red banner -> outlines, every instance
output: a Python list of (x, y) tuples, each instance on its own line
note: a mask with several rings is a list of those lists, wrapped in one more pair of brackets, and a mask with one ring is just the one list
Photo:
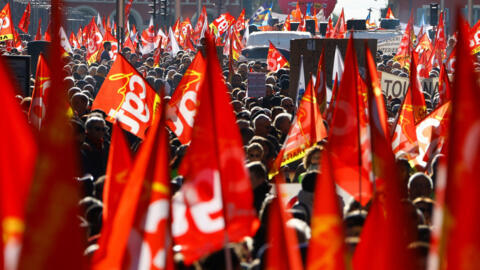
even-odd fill
[(120, 54), (119, 54), (97, 95), (91, 110), (99, 109), (103, 111), (108, 115), (107, 120), (114, 123), (116, 117), (122, 128), (141, 138), (145, 138), (145, 132), (152, 122), (154, 114), (160, 101), (159, 97), (136, 69)]

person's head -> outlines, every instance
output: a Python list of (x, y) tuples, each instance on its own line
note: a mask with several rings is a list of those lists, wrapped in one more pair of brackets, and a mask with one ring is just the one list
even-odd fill
[(107, 132), (107, 128), (105, 120), (99, 116), (95, 115), (88, 118), (85, 124), (86, 135), (88, 139), (94, 143), (103, 143), (103, 140), (106, 133)]
[(295, 110), (295, 106), (293, 100), (289, 97), (284, 97), (281, 102), (281, 107), (283, 107), (286, 111), (292, 115), (294, 115)]
[(266, 115), (262, 114), (258, 114), (260, 115), (256, 116), (253, 122), (255, 135), (261, 136), (265, 138), (267, 137), (270, 131), (271, 127), (271, 122), (269, 118)]
[(233, 108), (235, 112), (235, 113), (239, 113), (240, 112), (244, 109), (243, 106), (242, 102), (237, 100), (235, 100), (231, 102)]
[(110, 42), (108, 41), (106, 42), (104, 42), (103, 45), (105, 51), (109, 52), (111, 50), (112, 46)]
[(432, 225), (432, 214), (434, 203), (434, 202), (431, 198), (427, 197), (419, 197), (415, 199), (414, 199), (412, 203), (416, 206), (415, 207), (421, 211), (425, 219), (425, 223), (430, 226)]
[(309, 172), (307, 172), (304, 176), (302, 180), (301, 186), (303, 191), (307, 192), (314, 193), (315, 189), (316, 181), (318, 174), (317, 172), (313, 171)]
[(253, 143), (247, 146), (247, 158), (249, 162), (260, 161), (262, 161), (264, 153), (262, 145), (259, 143)]
[(359, 237), (365, 221), (367, 216), (367, 212), (364, 210), (353, 210), (355, 211), (348, 212), (344, 218), (345, 236), (350, 237)]
[(103, 65), (101, 65), (97, 68), (97, 72), (96, 74), (97, 76), (106, 77), (108, 72), (107, 67)]
[(320, 161), (321, 153), (323, 149), (323, 147), (318, 145), (315, 145), (307, 149), (303, 162), (304, 167), (307, 171), (312, 170), (319, 170)]
[(240, 129), (240, 133), (242, 137), (243, 146), (244, 145), (248, 145), (250, 140), (251, 140), (254, 135), (254, 132), (252, 128), (248, 127), (249, 128), (242, 128)]
[(88, 112), (89, 103), (89, 99), (87, 95), (81, 92), (78, 92), (73, 95), (71, 99), (71, 106), (73, 110), (78, 116), (82, 116)]
[(233, 88), (240, 87), (243, 80), (241, 75), (237, 73), (233, 74), (233, 75), (231, 79), (231, 82), (230, 82)]
[(291, 114), (284, 112), (286, 113), (281, 113), (276, 116), (273, 124), (275, 128), (279, 130), (283, 135), (287, 135), (290, 129), (291, 125)]
[(267, 171), (265, 166), (259, 161), (253, 161), (255, 162), (250, 162), (246, 165), (249, 171), (252, 188), (253, 189), (257, 188), (259, 186), (267, 180)]
[(415, 173), (409, 178), (408, 185), (409, 199), (413, 200), (420, 197), (431, 197), (433, 190), (433, 182), (430, 177), (423, 173)]

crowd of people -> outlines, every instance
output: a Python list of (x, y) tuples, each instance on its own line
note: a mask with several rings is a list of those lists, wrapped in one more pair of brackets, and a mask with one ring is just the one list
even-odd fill
[[(246, 61), (234, 62), (234, 74), (229, 74), (228, 58), (224, 58), (221, 63), (245, 152), (245, 164), (250, 174), (255, 209), (261, 224), (255, 236), (228, 248), (234, 269), (264, 269), (265, 254), (269, 247), (266, 243), (269, 204), (275, 195), (268, 175), (287, 137), (296, 114), (296, 102), (289, 96), (290, 72), (288, 66), (275, 72), (268, 71), (267, 64), (259, 61)], [(67, 86), (69, 103), (73, 113), (70, 122), (75, 134), (81, 171), (76, 179), (82, 189), (82, 198), (79, 204), (84, 210), (80, 226), (86, 228), (88, 245), (84, 256), (92, 256), (98, 248), (98, 241), (102, 226), (102, 196), (109, 153), (112, 124), (106, 120), (106, 112), (90, 109), (114, 61), (109, 57), (110, 44), (106, 42), (99, 62), (88, 64), (86, 48), (76, 49), (64, 59), (64, 81)], [(435, 204), (434, 192), (436, 184), (438, 162), (444, 156), (438, 155), (433, 158), (427, 173), (419, 172), (403, 157), (397, 160), (408, 196), (403, 201), (411, 213), (411, 218), (417, 229), (416, 239), (407, 247), (418, 259), (418, 269), (425, 269), (429, 250), (433, 208)], [(289, 200), (287, 208), (292, 217), (286, 225), (296, 230), (304, 263), (311, 233), (312, 210), (315, 186), (318, 174), (322, 173), (319, 163), (321, 155), (328, 144), (328, 138), (319, 142), (307, 150), (304, 158), (289, 164), (282, 169), (287, 182), (300, 184), (301, 188), (297, 195)], [(204, 53), (201, 44), (197, 51), (181, 51), (173, 56), (169, 53), (162, 53), (159, 64), (155, 66), (153, 52), (145, 55), (125, 47), (120, 53), (142, 74), (153, 89), (164, 96), (164, 100), (168, 102), (197, 53)], [(364, 206), (355, 200), (347, 201), (338, 194), (338, 201), (343, 213), (343, 222), (348, 252), (353, 255), (369, 210), (370, 202)], [(171, 184), (173, 190), (179, 191), (184, 179), (177, 171), (187, 150), (189, 145), (183, 145), (173, 132), (169, 131)], [(181, 269), (225, 269), (225, 251), (219, 251), (199, 261), (192, 266), (183, 266), (180, 258), (176, 264)], [(393, 60), (393, 55), (384, 55), (379, 51), (376, 56), (378, 70), (388, 72), (401, 77), (408, 77), (408, 71)], [(266, 73), (264, 97), (252, 98), (247, 96), (248, 82), (247, 78), (250, 71)], [(399, 112), (401, 100), (385, 97), (390, 123), (393, 124)], [(142, 143), (141, 139), (125, 131), (132, 154), (137, 152)], [(16, 96), (23, 110), (27, 115), (33, 98), (26, 96)], [(438, 103), (433, 96), (426, 99), (428, 111), (432, 111)], [(2, 54), (26, 54), (26, 50), (19, 52), (15, 49)], [(439, 70), (433, 70), (431, 76), (438, 77)], [(36, 79), (31, 78), (32, 90)]]

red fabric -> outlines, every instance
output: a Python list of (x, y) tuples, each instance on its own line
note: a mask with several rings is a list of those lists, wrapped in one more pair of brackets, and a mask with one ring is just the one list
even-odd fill
[(31, 124), (38, 129), (40, 129), (45, 118), (46, 108), (46, 97), (47, 99), (46, 91), (50, 88), (51, 84), (51, 75), (50, 70), (44, 58), (43, 54), (40, 54), (38, 59), (36, 73), (36, 77), (35, 82), (34, 89), (32, 93), (32, 101), (29, 110), (29, 119)]
[(446, 52), (447, 42), (445, 34), (444, 14), (442, 11), (439, 16), (438, 24), (436, 33), (435, 38), (435, 46), (433, 50), (433, 53), (432, 58), (430, 61), (432, 67), (435, 67), (440, 68), (446, 57)]
[(292, 123), (291, 127), (280, 152), (275, 160), (271, 169), (271, 175), (277, 174), (281, 168), (287, 164), (300, 159), (305, 155), (307, 149), (328, 136), (325, 128), (316, 96), (313, 89), (313, 80), (310, 79), (300, 103), (297, 113)]
[(235, 19), (229, 12), (222, 14), (211, 23), (211, 27), (217, 37), (221, 37), (230, 27), (230, 26), (234, 24), (236, 20)]
[(338, 201), (335, 184), (332, 173), (334, 169), (331, 165), (330, 158), (326, 149), (320, 163), (321, 172), (318, 176), (316, 182), (311, 224), (312, 234), (309, 244), (307, 259), (307, 270), (342, 270), (346, 269), (346, 262), (343, 227), (342, 213)]
[(417, 65), (416, 67), (418, 71), (418, 76), (422, 78), (429, 78), (429, 74), (432, 68), (431, 61), (434, 54), (434, 49), (427, 34), (423, 34), (420, 38), (417, 45), (414, 50), (413, 55), (416, 59)]
[(359, 87), (361, 83), (358, 71), (357, 60), (353, 44), (353, 37), (351, 37), (347, 49), (345, 60), (345, 69), (337, 95), (331, 125), (329, 140), (330, 148), (332, 155), (332, 163), (335, 168), (334, 175), (337, 185), (338, 185), (362, 204), (366, 204), (372, 195), (372, 185), (369, 179), (369, 171), (366, 171), (362, 168), (366, 165), (362, 161), (362, 149), (360, 133), (367, 119), (360, 119), (364, 113), (360, 114), (360, 109), (363, 104), (359, 104), (359, 101), (364, 102), (359, 96), (360, 92)]
[(137, 70), (119, 53), (116, 61), (113, 64), (92, 105), (92, 110), (99, 109), (105, 112), (108, 116), (106, 120), (113, 123), (116, 119), (120, 122), (120, 126), (124, 129), (141, 138), (145, 138), (147, 129), (152, 123), (160, 102), (160, 98)]
[(334, 29), (333, 36), (333, 38), (340, 39), (345, 38), (347, 30), (347, 26), (345, 20), (344, 10), (343, 7), (339, 18), (338, 19)]
[(290, 17), (291, 15), (289, 14), (286, 19), (284, 23), (282, 31), (291, 31), (291, 21)]
[(386, 17), (384, 18), (389, 19), (395, 19), (394, 14), (393, 16), (393, 12), (390, 7), (389, 7), (387, 11)]
[(439, 104), (443, 104), (451, 100), (452, 92), (451, 87), (452, 87), (448, 76), (447, 71), (445, 64), (442, 64), (441, 67), (439, 77), (439, 87), (438, 85), (439, 93)]
[(42, 22), (41, 18), (39, 18), (38, 26), (37, 29), (36, 34), (34, 40), (37, 41), (42, 40), (41, 26)]
[(31, 8), (31, 4), (29, 1), (28, 3), (20, 21), (18, 26), (23, 32), (28, 33), (28, 30), (30, 22)]
[(202, 53), (198, 53), (185, 73), (176, 90), (173, 94), (167, 106), (167, 116), (166, 125), (175, 133), (182, 144), (188, 144), (192, 138), (192, 132), (194, 124), (194, 120), (197, 112), (198, 104), (198, 97), (205, 84), (207, 63)]
[[(286, 222), (292, 217), (286, 211), (284, 204), (281, 200), (281, 198), (275, 197), (269, 205), (269, 217), (267, 232), (267, 239), (269, 247), (266, 251), (266, 265), (265, 269), (286, 270), (299, 270), (303, 269), (300, 253), (298, 247), (298, 241), (294, 229), (286, 226)], [(278, 183), (276, 186), (277, 194), (281, 194)]]
[(270, 42), (269, 43), (269, 48), (267, 58), (268, 69), (269, 71), (273, 71), (275, 72), (289, 64), (288, 60), (284, 57), (282, 53)]
[(245, 9), (243, 9), (236, 21), (234, 25), (235, 25), (235, 29), (238, 33), (239, 32), (245, 29)]
[(60, 38), (59, 34), (61, 25), (62, 5), (61, 0), (52, 0), (51, 5), (52, 48), (49, 65), (52, 69), (52, 87), (48, 93), (46, 104), (47, 110), (43, 126), (38, 136), (39, 150), (35, 175), (29, 197), (26, 228), (22, 245), (20, 263), (18, 269), (86, 269), (86, 258), (83, 254), (85, 247), (85, 233), (80, 229), (78, 221), (79, 210), (78, 205), (80, 188), (78, 183), (72, 179), (78, 175), (77, 164), (77, 154), (67, 112), (68, 108), (66, 100), (67, 96), (63, 79)]
[(457, 25), (460, 26), (457, 47), (457, 68), (453, 89), (458, 90), (452, 92), (452, 102), (453, 106), (451, 118), (450, 133), (450, 140), (448, 152), (448, 163), (446, 205), (448, 215), (444, 215), (444, 242), (447, 253), (440, 256), (446, 260), (442, 265), (448, 270), (457, 269), (476, 269), (480, 267), (480, 263), (477, 257), (477, 250), (480, 250), (480, 231), (476, 225), (480, 217), (480, 206), (477, 202), (480, 192), (478, 185), (478, 169), (480, 165), (479, 129), (480, 117), (480, 90), (477, 83), (477, 77), (474, 67), (474, 60), (470, 53), (468, 44), (469, 40), (466, 24), (458, 13)]
[(105, 229), (111, 232), (105, 247), (106, 254), (99, 261), (95, 261), (92, 269), (172, 269), (169, 237), (170, 203), (170, 186), (168, 162), (168, 135), (165, 129), (163, 117), (158, 111), (149, 133), (134, 161), (123, 192), (119, 201), (118, 208), (110, 227)]
[(222, 71), (217, 56), (216, 49), (211, 36), (206, 34), (207, 43), (206, 50), (207, 68), (205, 82), (199, 94), (199, 105), (192, 134), (192, 141), (178, 172), (185, 176), (185, 182), (178, 197), (174, 198), (174, 213), (179, 213), (173, 219), (173, 230), (174, 242), (182, 247), (185, 263), (190, 264), (201, 257), (209, 253), (221, 249), (224, 245), (227, 238), (229, 242), (238, 242), (246, 236), (252, 236), (258, 227), (258, 222), (253, 205), (253, 198), (251, 185), (244, 164), (245, 157), (241, 138), (228, 94), (228, 90), (222, 77)]
[(406, 189), (401, 187), (406, 184), (400, 180), (393, 153), (390, 147), (391, 143), (387, 127), (387, 117), (379, 81), (377, 77), (376, 66), (370, 51), (366, 49), (368, 95), (373, 159), (374, 165), (373, 173), (376, 179), (376, 194), (360, 237), (360, 242), (356, 249), (353, 259), (354, 269), (359, 270), (367, 269), (371, 270), (382, 269), (413, 269), (414, 261), (406, 247), (415, 237), (416, 229), (413, 225), (411, 218), (412, 214), (407, 211), (406, 204), (400, 201), (406, 196)]
[(338, 80), (338, 75), (336, 75), (335, 78), (332, 91), (332, 95), (331, 98), (330, 103), (325, 114), (325, 119), (326, 119), (329, 126), (331, 126), (331, 124), (333, 117), (335, 109), (335, 106), (338, 95), (338, 87), (339, 89)]
[(318, 98), (318, 102), (320, 105), (320, 110), (323, 116), (324, 114), (326, 109), (327, 101), (327, 97), (326, 76), (326, 69), (325, 62), (324, 57), (325, 59), (325, 53), (323, 49), (320, 58), (318, 62), (316, 76), (316, 80), (314, 88), (315, 94), (316, 94)]
[(2, 21), (2, 25), (0, 28), (0, 40), (2, 41), (9, 40), (13, 40), (14, 38), (14, 27), (13, 22), (11, 16), (10, 3), (7, 3), (4, 7), (0, 13), (0, 18)]
[(51, 26), (51, 22), (49, 22), (49, 25), (48, 23), (47, 28), (44, 34), (43, 40), (51, 42), (52, 40)]
[(326, 31), (326, 35), (324, 36), (327, 38), (333, 38), (334, 36), (334, 29), (332, 19), (330, 16), (328, 23)]
[(413, 17), (413, 13), (412, 13), (409, 20), (402, 38), (400, 45), (394, 58), (397, 62), (399, 62), (402, 67), (406, 66), (407, 68), (410, 63), (413, 47), (413, 41), (415, 34), (414, 35), (413, 24), (414, 22)]
[(207, 7), (203, 6), (202, 11), (197, 21), (196, 25), (194, 29), (193, 38), (196, 43), (198, 43), (199, 40), (202, 35), (202, 31), (208, 27), (207, 15), (206, 8)]
[[(4, 225), (0, 227), (0, 231), (3, 237), (0, 241), (0, 259), (3, 259), (4, 248), (12, 251), (20, 247), (24, 231), (26, 207), (29, 193), (35, 168), (37, 153), (37, 145), (32, 131), (15, 97), (17, 90), (14, 85), (13, 80), (14, 76), (7, 69), (5, 64), (0, 59), (0, 77), (2, 81), (2, 93), (3, 97), (0, 100), (0, 113), (5, 116), (4, 123), (8, 128), (8, 132), (1, 133), (0, 170), (0, 223)], [(0, 269), (5, 269), (2, 267), (4, 261), (0, 260)], [(16, 169), (20, 163), (22, 169)]]

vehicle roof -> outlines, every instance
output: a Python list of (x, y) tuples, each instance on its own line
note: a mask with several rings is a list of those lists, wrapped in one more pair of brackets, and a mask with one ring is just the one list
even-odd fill
[(263, 31), (261, 32), (257, 32), (251, 33), (247, 41), (247, 47), (255, 46), (253, 47), (262, 46), (269, 46), (269, 40), (273, 43), (275, 47), (290, 50), (290, 40), (297, 39), (311, 38), (312, 36), (310, 32), (292, 31)]

